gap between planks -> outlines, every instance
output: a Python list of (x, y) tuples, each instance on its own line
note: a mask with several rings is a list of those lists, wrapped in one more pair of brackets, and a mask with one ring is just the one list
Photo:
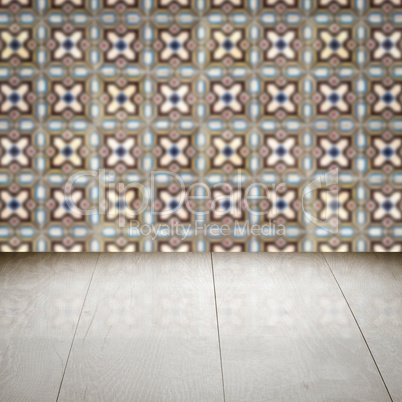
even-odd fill
[(63, 373), (58, 392), (56, 400), (56, 402), (58, 402), (64, 378), (67, 368), (69, 360), (73, 346), (77, 331), (80, 321), (84, 307), (89, 291), (96, 268), (100, 257), (100, 253), (99, 252), (97, 258), (90, 280), (87, 289), (85, 297), (83, 301), (79, 316), (74, 333), (67, 358)]
[(213, 254), (214, 253), (210, 252), (211, 262), (211, 267), (213, 283), (214, 292), (215, 306), (216, 315), (217, 329), (218, 340), (221, 370), (223, 393), (224, 402), (226, 401), (225, 391), (224, 380), (223, 368), (222, 357), (221, 345), (219, 327), (219, 318), (218, 311), (216, 294), (215, 281), (214, 269), (213, 262)]
[(355, 322), (364, 341), (373, 361), (378, 372), (390, 399), (393, 402), (393, 399), (390, 393), (382, 374), (375, 359), (366, 339), (363, 332), (347, 299), (338, 281), (325, 256), (325, 253), (321, 253), (339, 289), (346, 303)]

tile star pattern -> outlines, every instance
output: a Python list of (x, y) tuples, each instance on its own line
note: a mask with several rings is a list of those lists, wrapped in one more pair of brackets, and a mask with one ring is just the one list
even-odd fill
[[(372, 0), (365, 2), (346, 0), (42, 0), (0, 0), (0, 251), (108, 251), (112, 252), (157, 251), (254, 251), (337, 251), (402, 251), (402, 0)], [(149, 235), (138, 228), (168, 224), (169, 228)], [(252, 234), (241, 225), (266, 225), (260, 233)], [(331, 174), (338, 168), (337, 181), (325, 181)], [(286, 236), (280, 235), (279, 226), (286, 227)], [(228, 234), (214, 230), (226, 226)], [(145, 193), (150, 203), (142, 207)], [(75, 214), (78, 206), (86, 214)], [(208, 229), (195, 230), (199, 223)], [(174, 175), (183, 180), (181, 187)]]

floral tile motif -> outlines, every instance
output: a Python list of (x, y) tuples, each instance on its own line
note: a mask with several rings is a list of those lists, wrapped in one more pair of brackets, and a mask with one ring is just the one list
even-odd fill
[(59, 0), (0, 0), (0, 251), (199, 251), (306, 251), (402, 251), (402, 0), (371, 0), (367, 3), (348, 0)]

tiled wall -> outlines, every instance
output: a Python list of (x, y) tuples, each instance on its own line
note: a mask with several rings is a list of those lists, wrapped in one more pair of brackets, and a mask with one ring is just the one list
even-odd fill
[[(402, 251), (402, 0), (120, 0), (0, 0), (0, 251)], [(126, 187), (126, 197), (117, 184)]]

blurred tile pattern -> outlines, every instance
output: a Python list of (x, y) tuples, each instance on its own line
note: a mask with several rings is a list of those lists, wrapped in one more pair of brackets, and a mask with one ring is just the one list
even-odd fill
[[(28, 0), (0, 0), (0, 251), (402, 251), (402, 0)], [(305, 196), (308, 185), (338, 167), (338, 180), (329, 187), (336, 197), (322, 186)], [(64, 187), (72, 174), (75, 180), (71, 197), (75, 205), (94, 212), (78, 216), (64, 197)], [(147, 191), (152, 204), (136, 215), (118, 206), (125, 205), (138, 210), (142, 192)], [(272, 225), (272, 229), (255, 234), (240, 229), (243, 224)], [(311, 221), (304, 211), (339, 228), (331, 232)], [(228, 225), (229, 234), (216, 233), (211, 227), (197, 232), (196, 225)], [(210, 214), (207, 188), (194, 183), (207, 184), (219, 206)], [(159, 224), (170, 224), (170, 231), (147, 234), (138, 228), (149, 227), (150, 233)], [(280, 189), (268, 199), (263, 199), (264, 187)], [(253, 194), (249, 210), (243, 204), (244, 194)], [(118, 183), (131, 187), (122, 199)], [(169, 172), (183, 179), (184, 191)], [(278, 234), (278, 224), (286, 227), (286, 236)], [(94, 171), (93, 175), (76, 176), (83, 170)], [(262, 183), (249, 193), (249, 184)], [(220, 182), (233, 185), (232, 193)], [(182, 225), (177, 231), (171, 229), (176, 223)], [(339, 219), (331, 223), (331, 213)], [(177, 207), (186, 199), (187, 206)], [(191, 229), (183, 236), (186, 225)]]

